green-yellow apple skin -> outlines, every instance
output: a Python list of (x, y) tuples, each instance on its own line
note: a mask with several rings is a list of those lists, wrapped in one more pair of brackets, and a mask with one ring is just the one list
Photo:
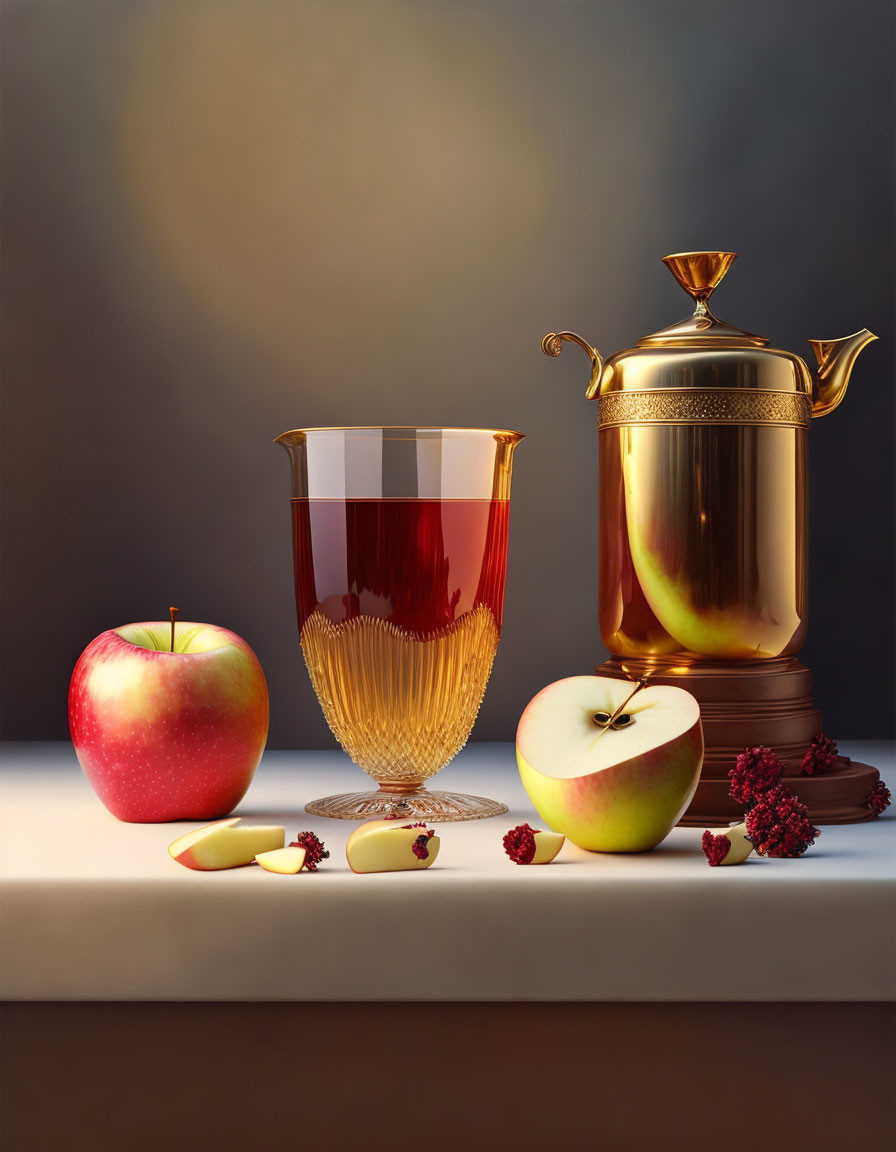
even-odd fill
[(545, 823), (583, 849), (599, 852), (639, 852), (652, 849), (664, 839), (684, 813), (694, 795), (700, 775), (704, 749), (702, 729), (698, 714), (696, 722), (675, 739), (605, 768), (566, 779), (545, 775), (526, 761), (518, 730), (516, 752), (522, 782), (535, 809)]

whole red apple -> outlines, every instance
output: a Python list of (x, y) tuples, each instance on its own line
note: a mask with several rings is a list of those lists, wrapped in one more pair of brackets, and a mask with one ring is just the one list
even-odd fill
[(69, 718), (71, 734), (80, 765), (101, 802), (119, 819), (130, 822), (162, 822), (184, 819), (207, 820), (228, 815), (246, 792), (266, 744), (269, 716), (267, 684), (260, 663), (249, 645), (235, 633), (217, 626), (178, 621), (171, 651), (172, 624), (165, 622), (130, 624), (104, 632), (85, 649), (74, 670), (69, 691)]

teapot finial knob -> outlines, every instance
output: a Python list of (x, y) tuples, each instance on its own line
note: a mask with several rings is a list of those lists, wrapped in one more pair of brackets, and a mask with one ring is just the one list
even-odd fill
[(679, 253), (664, 257), (663, 261), (672, 273), (676, 280), (693, 298), (699, 304), (705, 302), (724, 277), (738, 253), (713, 251)]

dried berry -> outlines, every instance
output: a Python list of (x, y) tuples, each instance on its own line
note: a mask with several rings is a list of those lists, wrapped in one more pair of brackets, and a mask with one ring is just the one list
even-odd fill
[(837, 743), (822, 733), (817, 735), (813, 738), (802, 759), (801, 770), (803, 774), (812, 775), (825, 774), (846, 766), (850, 763), (849, 758), (840, 756), (837, 747)]
[(714, 835), (709, 829), (703, 833), (702, 842), (702, 847), (710, 866), (717, 866), (721, 864), (728, 854), (731, 848), (731, 841), (726, 835)]
[(866, 799), (866, 806), (877, 816), (883, 813), (889, 806), (891, 802), (891, 793), (882, 780), (878, 780), (871, 788)]
[(796, 857), (802, 855), (821, 832), (810, 823), (808, 809), (789, 788), (781, 783), (759, 795), (745, 819), (748, 836), (758, 854), (771, 857)]
[(304, 868), (309, 871), (315, 871), (320, 861), (329, 858), (330, 854), (328, 850), (325, 850), (323, 842), (311, 831), (303, 831), (289, 846), (305, 847), (306, 853)]
[(747, 749), (736, 758), (735, 766), (729, 772), (729, 795), (747, 810), (755, 804), (761, 795), (779, 784), (783, 770), (783, 764), (777, 755), (768, 747), (759, 746)]
[(424, 860), (428, 858), (429, 854), (428, 842), (433, 832), (430, 832), (428, 835), (424, 834), (419, 835), (414, 841), (411, 847), (413, 854), (419, 859)]
[(514, 861), (519, 864), (530, 864), (536, 853), (535, 831), (526, 823), (509, 830), (503, 838), (503, 844), (506, 854)]
[(418, 828), (424, 829), (424, 832), (415, 839), (411, 846), (412, 851), (416, 857), (422, 860), (428, 859), (429, 854), (428, 841), (434, 834), (434, 829), (429, 829), (423, 821), (400, 826), (404, 830), (412, 830)]

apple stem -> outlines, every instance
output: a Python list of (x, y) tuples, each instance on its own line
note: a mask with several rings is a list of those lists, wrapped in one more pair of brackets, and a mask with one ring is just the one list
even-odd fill
[(616, 709), (605, 723), (601, 724), (595, 719), (594, 723), (602, 729), (598, 734), (597, 739), (604, 735), (606, 731), (610, 730), (617, 719), (624, 711), (627, 705), (636, 694), (647, 685), (647, 678), (645, 677), (639, 680), (633, 690), (626, 698)]
[(171, 623), (171, 634), (170, 649), (173, 654), (175, 648), (175, 621), (176, 617), (179, 613), (179, 608), (171, 606), (173, 607), (169, 607), (169, 612)]

